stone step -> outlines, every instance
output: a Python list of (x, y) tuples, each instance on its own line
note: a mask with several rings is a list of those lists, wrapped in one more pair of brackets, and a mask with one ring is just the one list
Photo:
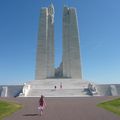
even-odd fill
[[(25, 84), (23, 88), (23, 96), (28, 97), (32, 97), (32, 96), (34, 97), (41, 96), (41, 94), (42, 94), (48, 97), (65, 97), (82, 96), (90, 96), (86, 93), (88, 92), (83, 90), (89, 87), (88, 86), (89, 82), (87, 81), (75, 79), (47, 79), (45, 80), (38, 80), (30, 81)], [(59, 88), (61, 88), (60, 86), (62, 83), (62, 89)], [(55, 87), (56, 85), (56, 89), (55, 91)]]
[(27, 97), (35, 96), (38, 97), (42, 95), (46, 96), (47, 97), (66, 97), (81, 96), (90, 96), (88, 95), (87, 95), (85, 91), (82, 89), (55, 89), (57, 90), (51, 89), (41, 89), (43, 90), (37, 89), (31, 89), (28, 94)]
[(48, 79), (46, 80), (36, 80), (28, 82), (27, 81), (27, 85), (30, 85), (30, 89), (37, 89), (35, 88), (40, 89), (53, 89), (55, 85), (57, 88), (60, 88), (60, 84), (62, 84), (62, 87), (65, 89), (79, 89), (88, 87), (89, 82), (87, 81), (79, 80), (75, 79), (77, 80), (67, 79)]

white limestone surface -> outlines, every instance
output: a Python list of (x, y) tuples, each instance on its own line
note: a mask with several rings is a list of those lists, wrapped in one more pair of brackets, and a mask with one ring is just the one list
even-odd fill
[[(47, 97), (70, 97), (77, 96), (75, 97), (84, 96), (88, 96), (84, 90), (85, 88), (89, 88), (88, 87), (89, 82), (84, 80), (76, 79), (46, 79), (42, 80), (35, 80), (27, 82), (26, 85), (27, 86), (29, 85), (30, 87), (29, 92), (27, 91), (26, 97), (38, 97), (42, 95), (46, 96)], [(55, 88), (56, 85), (56, 90)]]
[(80, 49), (80, 42), (79, 44), (80, 40), (79, 35), (78, 22), (76, 9), (74, 8), (67, 7), (65, 6), (63, 10), (63, 76), (66, 77), (74, 79), (82, 79), (82, 70), (81, 66)]

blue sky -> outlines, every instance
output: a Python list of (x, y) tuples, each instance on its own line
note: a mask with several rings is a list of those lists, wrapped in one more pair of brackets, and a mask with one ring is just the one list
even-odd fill
[[(92, 81), (96, 83), (120, 83), (120, 9), (119, 4), (120, 6), (120, 0), (63, 0), (52, 0), (55, 7), (55, 61), (55, 66), (58, 66), (61, 61), (62, 57), (62, 8), (64, 4), (71, 7), (76, 7), (77, 9), (79, 27), (80, 35), (80, 40), (81, 54), (83, 75), (84, 79)], [(34, 80), (35, 68), (36, 48), (37, 44), (38, 28), (40, 12), (40, 8), (49, 6), (50, 3), (49, 0), (0, 0), (0, 84), (21, 84), (25, 82), (30, 80)]]

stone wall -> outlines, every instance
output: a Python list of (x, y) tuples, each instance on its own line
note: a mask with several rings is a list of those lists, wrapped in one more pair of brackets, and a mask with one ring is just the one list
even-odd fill
[(0, 95), (1, 97), (2, 87), (2, 86), (0, 86)]
[[(22, 91), (23, 85), (1, 85), (0, 88), (0, 96), (3, 97), (17, 97)], [(2, 88), (7, 88), (5, 89)]]
[(120, 96), (120, 84), (99, 84), (95, 86), (97, 87), (96, 88), (99, 95), (104, 96)]

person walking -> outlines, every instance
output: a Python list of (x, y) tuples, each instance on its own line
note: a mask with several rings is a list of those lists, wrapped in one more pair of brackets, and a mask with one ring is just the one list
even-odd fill
[(42, 94), (39, 100), (39, 107), (38, 108), (40, 112), (40, 117), (43, 113), (43, 111), (46, 106), (46, 103), (43, 95)]

